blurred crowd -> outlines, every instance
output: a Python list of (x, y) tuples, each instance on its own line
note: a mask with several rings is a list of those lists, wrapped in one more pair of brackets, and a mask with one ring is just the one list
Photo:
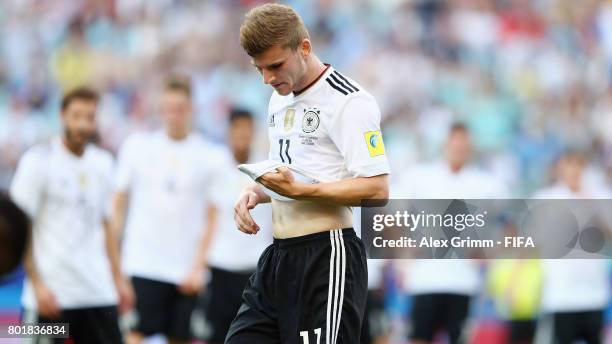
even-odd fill
[[(327, 0), (307, 1), (295, 0), (285, 2), (297, 9), (310, 29), (316, 53), (324, 60), (354, 78), (373, 93), (381, 106), (385, 138), (394, 171), (437, 157), (449, 124), (457, 120), (467, 123), (479, 152), (478, 162), (503, 178), (517, 197), (526, 196), (550, 180), (550, 168), (560, 152), (569, 147), (587, 152), (594, 181), (605, 182), (612, 168), (612, 1), (532, 0), (386, 0)], [(154, 126), (158, 121), (158, 98), (163, 78), (172, 73), (188, 74), (193, 84), (198, 128), (212, 139), (223, 143), (227, 116), (231, 106), (241, 106), (257, 114), (263, 130), (269, 92), (238, 43), (238, 29), (246, 9), (261, 1), (249, 0), (82, 0), (5, 0), (0, 5), (0, 186), (7, 187), (19, 156), (34, 143), (48, 137), (59, 130), (58, 102), (63, 92), (79, 84), (91, 84), (102, 92), (99, 122), (100, 143), (114, 152), (129, 133)], [(262, 152), (267, 149), (264, 136), (259, 140)]]

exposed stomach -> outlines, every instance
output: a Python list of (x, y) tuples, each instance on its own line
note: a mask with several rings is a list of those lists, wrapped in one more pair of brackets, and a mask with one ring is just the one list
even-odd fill
[(273, 234), (275, 238), (282, 239), (295, 237), (342, 228), (352, 227), (352, 212), (350, 208), (346, 206), (338, 206), (309, 201), (280, 201), (272, 199)]

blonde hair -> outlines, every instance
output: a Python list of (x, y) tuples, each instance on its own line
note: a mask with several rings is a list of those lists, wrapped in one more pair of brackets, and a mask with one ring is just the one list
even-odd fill
[(240, 29), (240, 44), (249, 56), (253, 57), (262, 53), (276, 45), (280, 45), (285, 48), (290, 48), (295, 51), (304, 39), (309, 38), (309, 34), (299, 14), (292, 8), (288, 6), (279, 4), (265, 4), (252, 9), (245, 15), (245, 19)]

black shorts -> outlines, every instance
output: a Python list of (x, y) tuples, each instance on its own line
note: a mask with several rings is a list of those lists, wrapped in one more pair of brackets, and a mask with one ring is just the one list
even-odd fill
[(207, 339), (212, 344), (223, 343), (232, 322), (236, 314), (242, 303), (242, 293), (250, 277), (255, 271), (245, 272), (236, 272), (215, 268), (210, 268), (211, 277), (207, 290), (206, 288), (204, 307), (207, 322), (212, 332)]
[(537, 324), (535, 320), (512, 320), (508, 322), (509, 328), (509, 343), (512, 344), (528, 343), (532, 343), (535, 337)]
[[(114, 306), (82, 308), (62, 310), (60, 319), (48, 319), (39, 315), (32, 311), (26, 310), (24, 316), (24, 323), (69, 323), (69, 335), (75, 344), (108, 344), (123, 343), (122, 336), (119, 328), (117, 308)], [(66, 342), (65, 338), (48, 339), (46, 338), (36, 338), (31, 341), (33, 343), (47, 343), (62, 344)]]
[(243, 293), (243, 302), (231, 326), (225, 344), (277, 343), (298, 344), (308, 343), (315, 344), (355, 344), (359, 341), (367, 294), (367, 269), (364, 245), (352, 229), (343, 229), (286, 239), (275, 239), (273, 244), (266, 249), (259, 260), (256, 273), (251, 277)]
[(414, 296), (413, 303), (414, 302), (411, 314), (412, 328), (412, 333), (411, 338), (414, 340), (432, 341), (437, 331), (442, 330), (448, 332), (449, 341), (451, 344), (464, 342), (461, 339), (462, 333), (468, 313), (469, 307), (470, 297), (466, 295), (441, 293), (434, 293), (430, 294), (419, 294)]
[(603, 310), (597, 310), (595, 311), (573, 312), (565, 312), (553, 313), (554, 342), (557, 344), (569, 344), (581, 339), (588, 344), (602, 343), (602, 333), (604, 321)]
[(133, 277), (132, 280), (134, 289), (136, 296), (136, 305), (135, 309), (136, 315), (135, 323), (131, 330), (141, 333), (146, 336), (157, 334), (162, 334), (169, 338), (179, 340), (192, 340), (191, 325), (191, 317), (197, 301), (197, 296), (193, 295), (185, 295), (180, 292), (177, 285), (169, 283), (137, 277)]

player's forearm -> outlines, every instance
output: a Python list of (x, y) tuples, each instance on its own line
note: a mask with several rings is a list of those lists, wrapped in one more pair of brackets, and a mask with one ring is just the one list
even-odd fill
[(113, 278), (116, 282), (122, 279), (122, 274), (120, 264), (119, 241), (119, 236), (115, 228), (109, 223), (105, 221), (104, 225), (105, 231), (105, 243), (107, 255), (109, 260), (112, 274)]
[(194, 266), (199, 266), (204, 267), (207, 261), (208, 255), (209, 250), (211, 245), (214, 238), (215, 233), (217, 229), (218, 217), (218, 210), (214, 205), (209, 205), (207, 212), (207, 219), (201, 241), (197, 251), (194, 263)]
[(42, 281), (41, 277), (36, 266), (34, 257), (33, 248), (32, 230), (31, 228), (27, 230), (31, 231), (28, 236), (28, 244), (26, 254), (24, 260), (24, 267), (27, 274), (34, 287), (37, 287)]
[(120, 238), (122, 232), (125, 225), (125, 221), (127, 213), (127, 208), (129, 195), (126, 191), (121, 191), (113, 195), (112, 204), (112, 214), (110, 222), (111, 227), (117, 237)]
[(371, 199), (384, 200), (388, 199), (388, 175), (381, 175), (373, 177), (361, 177), (343, 180), (337, 182), (313, 184), (305, 186), (303, 193), (297, 196), (297, 199), (320, 201), (330, 203), (335, 205), (356, 206), (360, 206), (362, 200)]
[(121, 235), (124, 225), (127, 211), (128, 193), (126, 192), (118, 192), (113, 196), (112, 205), (112, 215), (110, 221), (104, 223), (106, 236), (105, 237), (105, 243), (107, 254), (110, 264), (113, 277), (116, 283), (121, 280), (123, 275), (121, 271), (120, 262), (120, 248)]

